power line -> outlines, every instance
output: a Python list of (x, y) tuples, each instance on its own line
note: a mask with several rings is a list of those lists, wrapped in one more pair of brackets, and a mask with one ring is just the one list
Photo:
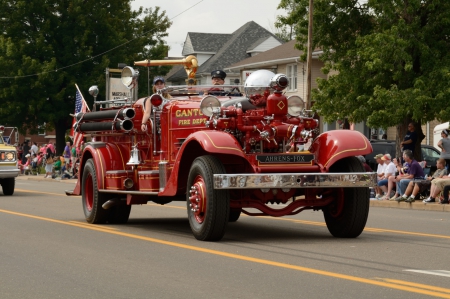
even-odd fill
[[(119, 45), (104, 52), (91, 57), (73, 64), (69, 65), (50, 71), (42, 72), (34, 74), (29, 75), (17, 76), (0, 76), (0, 79), (14, 79), (31, 77), (38, 76), (44, 74), (52, 73), (75, 66), (76, 65), (84, 63), (84, 62), (92, 60), (98, 57), (110, 52), (127, 44), (141, 37), (150, 33), (156, 29), (152, 29), (152, 30), (147, 31), (136, 37), (123, 43), (123, 44)], [(176, 15), (170, 19), (170, 21), (183, 14), (194, 7), (200, 3), (204, 1), (205, 0), (200, 0), (185, 10)]]

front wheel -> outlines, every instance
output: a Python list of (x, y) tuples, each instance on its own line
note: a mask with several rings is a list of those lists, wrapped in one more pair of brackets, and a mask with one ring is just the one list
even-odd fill
[(215, 190), (213, 187), (213, 175), (226, 173), (224, 166), (219, 159), (213, 156), (201, 156), (194, 160), (189, 173), (187, 185), (187, 205), (188, 217), (191, 229), (196, 239), (206, 241), (216, 241), (221, 239), (225, 232), (229, 217), (230, 201), (229, 192), (226, 190)]
[(8, 196), (13, 195), (15, 187), (15, 178), (5, 178), (1, 180), (2, 190), (4, 195)]
[[(370, 203), (369, 200), (370, 193), (368, 188), (363, 187), (359, 188), (343, 188), (337, 189), (335, 193), (336, 199), (329, 205), (323, 208), (323, 212), (326, 224), (330, 233), (335, 237), (346, 238), (354, 238), (359, 236), (363, 231), (367, 221)], [(331, 167), (330, 172), (340, 172), (344, 173), (359, 172), (363, 172), (365, 171), (359, 160), (355, 157), (348, 157), (337, 162)]]

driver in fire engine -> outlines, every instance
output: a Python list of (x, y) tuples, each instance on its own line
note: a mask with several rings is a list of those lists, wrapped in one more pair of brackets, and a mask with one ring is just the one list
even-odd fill
[[(212, 81), (212, 85), (224, 85), (226, 76), (226, 74), (224, 71), (220, 70), (216, 70), (211, 72)], [(205, 90), (203, 94), (206, 95), (219, 95), (217, 96), (223, 95), (224, 91), (223, 89), (217, 88), (212, 88), (208, 90)]]
[[(171, 96), (168, 92), (164, 90), (166, 86), (165, 85), (165, 81), (163, 77), (161, 76), (156, 76), (153, 81), (153, 93), (157, 93), (158, 91), (165, 99), (169, 99), (172, 97)], [(147, 121), (149, 120), (151, 111), (151, 103), (149, 99), (149, 97), (147, 97), (144, 101), (143, 108), (144, 106), (144, 112), (142, 120), (141, 127), (142, 131), (146, 131), (147, 129)]]

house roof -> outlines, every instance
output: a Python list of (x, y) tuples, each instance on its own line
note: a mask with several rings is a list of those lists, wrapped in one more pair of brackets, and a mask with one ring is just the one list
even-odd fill
[[(284, 43), (270, 32), (253, 21), (250, 21), (239, 28), (231, 34), (194, 33), (188, 33), (183, 51), (183, 55), (202, 53), (210, 53), (213, 55), (199, 67), (196, 74), (209, 74), (212, 70), (225, 69), (229, 66), (248, 57), (247, 51), (256, 47), (258, 41), (262, 42), (269, 37), (273, 37), (281, 43)], [(184, 70), (180, 69), (166, 80), (173, 81), (187, 78)]]
[(223, 69), (232, 64), (247, 58), (246, 50), (258, 40), (264, 37), (274, 36), (278, 41), (279, 39), (270, 32), (253, 21), (250, 21), (235, 31), (226, 43), (221, 47), (217, 53), (199, 67), (198, 73), (208, 73), (217, 69)]
[(188, 32), (183, 49), (182, 55), (186, 56), (197, 53), (216, 53), (226, 42), (231, 36), (231, 34), (224, 34), (204, 33)]
[(253, 65), (255, 66), (265, 62), (273, 63), (276, 61), (299, 58), (304, 52), (295, 48), (295, 42), (297, 41), (293, 40), (286, 43), (259, 54), (240, 61), (231, 65), (226, 68), (231, 70), (235, 69), (237, 70), (245, 67), (250, 67)]

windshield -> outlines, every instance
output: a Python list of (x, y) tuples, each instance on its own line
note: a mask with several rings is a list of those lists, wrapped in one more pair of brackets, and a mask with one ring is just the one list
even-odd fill
[(209, 94), (221, 96), (242, 96), (243, 86), (241, 85), (184, 85), (180, 86), (169, 86), (164, 90), (173, 96), (182, 95), (204, 95)]

